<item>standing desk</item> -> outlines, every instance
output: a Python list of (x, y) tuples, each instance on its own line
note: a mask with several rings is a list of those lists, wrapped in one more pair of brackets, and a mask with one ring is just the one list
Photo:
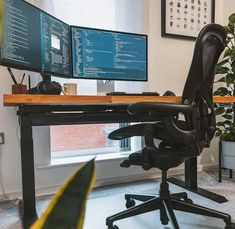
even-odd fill
[[(157, 117), (140, 115), (131, 115), (126, 111), (129, 104), (137, 102), (161, 102), (180, 103), (182, 97), (134, 96), (78, 96), (44, 95), (15, 95), (7, 94), (3, 96), (4, 106), (17, 106), (18, 108), (17, 115), (19, 116), (20, 126), (21, 157), (22, 175), (22, 188), (23, 195), (22, 204), (23, 220), (24, 228), (27, 228), (36, 220), (37, 216), (35, 198), (34, 156), (32, 129), (33, 126), (68, 125), (75, 124), (113, 123), (128, 122), (140, 122), (157, 121)], [(185, 162), (185, 182), (178, 180), (174, 178), (170, 178), (169, 181), (180, 186), (204, 196), (220, 203), (227, 201), (224, 197), (200, 188), (197, 185), (197, 158), (192, 158)], [(223, 103), (230, 102), (235, 102), (235, 97), (214, 97), (214, 101)]]

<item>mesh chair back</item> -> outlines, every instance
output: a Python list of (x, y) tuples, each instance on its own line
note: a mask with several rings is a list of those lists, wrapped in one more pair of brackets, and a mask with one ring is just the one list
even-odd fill
[(203, 28), (198, 37), (196, 43), (192, 62), (186, 82), (183, 93), (182, 99), (182, 103), (187, 104), (192, 103), (196, 104), (197, 108), (197, 120), (190, 120), (190, 117), (188, 117), (188, 122), (198, 130), (199, 134), (199, 141), (202, 149), (210, 144), (210, 140), (213, 138), (215, 131), (215, 119), (213, 101), (213, 87), (215, 72), (215, 68), (219, 58), (224, 49), (226, 41), (226, 32), (223, 26), (216, 24), (209, 24)]

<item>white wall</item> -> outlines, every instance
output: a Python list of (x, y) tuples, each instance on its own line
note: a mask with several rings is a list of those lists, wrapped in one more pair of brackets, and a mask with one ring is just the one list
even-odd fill
[(235, 13), (235, 1), (233, 0), (227, 0), (225, 1), (224, 2), (224, 8), (223, 13), (224, 23), (228, 23), (228, 19), (229, 15), (232, 15), (230, 14)]
[[(4, 132), (5, 136), (5, 144), (0, 146), (0, 187), (3, 186), (4, 190), (0, 189), (0, 193), (4, 192), (4, 191), (8, 192), (12, 192), (20, 190), (21, 184), (21, 176), (20, 153), (20, 148), (18, 139), (19, 133), (19, 128), (18, 119), (16, 115), (16, 108), (8, 107), (3, 107), (3, 99), (2, 95), (11, 93), (11, 86), (13, 83), (8, 72), (5, 67), (1, 66), (0, 67), (1, 82), (0, 85), (0, 132)], [(13, 69), (15, 75), (17, 80), (20, 81), (23, 73), (25, 72), (28, 77), (28, 74), (32, 75), (32, 87), (37, 83), (38, 78), (37, 74), (30, 72), (17, 70)], [(32, 3), (34, 0), (29, 0), (28, 2)], [(27, 85), (27, 77), (25, 78), (25, 82)]]
[[(137, 20), (136, 23), (148, 23), (149, 45), (149, 83), (142, 85), (137, 83), (135, 88), (159, 92), (163, 93), (167, 88), (181, 95), (190, 64), (194, 45), (193, 41), (178, 40), (174, 39), (162, 38), (160, 29), (161, 25), (161, 13), (160, 0), (129, 0), (128, 3), (135, 3), (144, 9), (144, 14), (149, 13), (149, 18), (142, 22)], [(5, 68), (0, 66), (1, 83), (0, 86), (0, 132), (4, 132), (6, 136), (6, 144), (0, 147), (1, 151), (0, 166), (0, 171), (3, 177), (1, 181), (8, 192), (12, 192), (19, 191), (21, 187), (21, 177), (20, 154), (16, 131), (18, 126), (17, 119), (14, 108), (7, 108), (2, 106), (2, 94), (11, 92), (10, 88), (12, 83)], [(217, 22), (223, 23), (230, 13), (235, 11), (234, 0), (216, 0), (217, 5), (216, 14)], [(215, 164), (217, 156), (217, 144), (214, 144), (209, 153), (204, 153), (202, 157), (201, 163), (210, 164)], [(37, 128), (35, 132), (37, 141), (36, 144), (36, 153), (39, 157), (47, 149), (40, 147), (44, 139), (49, 137), (43, 135), (41, 129)], [(49, 174), (51, 170), (38, 170), (37, 185), (39, 187), (51, 185), (43, 178)], [(70, 172), (64, 168), (60, 168), (59, 173), (49, 175), (54, 182), (53, 185), (60, 182), (65, 174)], [(135, 17), (131, 13), (131, 8), (127, 8), (131, 15), (124, 20), (117, 22), (120, 28), (127, 28), (130, 19), (131, 25)], [(84, 17), (90, 16), (94, 24), (99, 21), (83, 12)], [(129, 28), (130, 32), (137, 32), (135, 26)], [(98, 176), (104, 174), (105, 170), (99, 169)], [(18, 77), (22, 76), (22, 71), (15, 71)], [(87, 3), (90, 2), (84, 0), (84, 6), (93, 7)], [(123, 5), (128, 2), (125, 0), (118, 0), (114, 2), (121, 1)], [(122, 14), (124, 12), (115, 12), (115, 15)], [(86, 26), (95, 27), (95, 24)], [(100, 16), (99, 20), (106, 18)], [(80, 8), (75, 10), (80, 13)], [(37, 4), (42, 2), (37, 0)], [(125, 176), (125, 171), (121, 174)], [(75, 25), (80, 23), (73, 22)], [(63, 0), (54, 0), (58, 2)], [(129, 88), (130, 91), (135, 89)]]

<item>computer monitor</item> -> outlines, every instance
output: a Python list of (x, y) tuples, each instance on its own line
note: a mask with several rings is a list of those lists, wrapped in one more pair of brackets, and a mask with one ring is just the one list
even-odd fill
[(73, 77), (77, 78), (86, 79), (113, 80), (143, 81), (147, 81), (147, 57), (148, 59), (147, 50), (147, 35), (119, 32), (97, 29), (73, 26), (71, 27), (72, 45)]
[(42, 73), (51, 74), (56, 76), (71, 77), (71, 49), (70, 26), (28, 3), (22, 0), (0, 0), (0, 21), (1, 47), (0, 64), (6, 66), (26, 70), (30, 70)]

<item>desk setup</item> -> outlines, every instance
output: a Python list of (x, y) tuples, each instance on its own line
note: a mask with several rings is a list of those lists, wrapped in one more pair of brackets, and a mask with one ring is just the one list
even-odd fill
[[(75, 26), (71, 26), (28, 3), (24, 1), (14, 0), (10, 1), (4, 0), (1, 15), (2, 38), (0, 42), (1, 47), (0, 64), (9, 67), (42, 73), (43, 79), (35, 88), (28, 88), (27, 94), (5, 94), (3, 100), (5, 106), (19, 107), (17, 113), (20, 122), (22, 180), (23, 198), (22, 203), (24, 228), (28, 228), (37, 218), (35, 196), (34, 158), (33, 139), (32, 131), (34, 126), (66, 125), (77, 124), (149, 122), (158, 121), (158, 117), (151, 115), (136, 114), (131, 116), (127, 110), (129, 105), (138, 102), (158, 102), (181, 103), (181, 97), (145, 96), (112, 95), (108, 96), (83, 96), (39, 95), (43, 94), (60, 94), (61, 90), (57, 90), (59, 85), (50, 81), (51, 75), (68, 79), (94, 79), (102, 81), (118, 80), (148, 82), (148, 35), (113, 31)], [(185, 162), (185, 182), (172, 178), (168, 181), (220, 203), (228, 201), (224, 197), (197, 187), (197, 158), (191, 158)], [(235, 102), (235, 97), (215, 97), (214, 102), (220, 103)], [(18, 85), (11, 71), (9, 70), (13, 79), (15, 88), (22, 88), (22, 85)], [(25, 18), (22, 22), (14, 19), (19, 17)], [(12, 7), (18, 10), (12, 12)], [(25, 75), (23, 75), (22, 83)]]
[[(161, 102), (178, 103), (181, 101), (181, 97), (144, 96), (67, 96), (45, 95), (16, 95), (6, 94), (3, 98), (4, 106), (19, 107), (17, 112), (20, 121), (21, 147), (22, 184), (23, 192), (23, 199), (22, 201), (24, 226), (30, 225), (37, 217), (35, 199), (34, 157), (32, 129), (35, 126), (65, 125), (76, 124), (110, 123), (131, 122), (140, 122), (157, 121), (156, 117), (152, 116), (136, 115), (128, 115), (127, 108), (129, 104), (137, 102), (145, 102), (149, 101), (154, 102)], [(197, 158), (189, 159), (185, 164), (185, 182), (172, 178), (168, 180), (173, 183), (217, 202), (222, 203), (227, 201), (225, 197), (219, 195), (200, 188), (197, 185)], [(235, 102), (235, 97), (214, 97), (214, 102), (221, 103)]]

